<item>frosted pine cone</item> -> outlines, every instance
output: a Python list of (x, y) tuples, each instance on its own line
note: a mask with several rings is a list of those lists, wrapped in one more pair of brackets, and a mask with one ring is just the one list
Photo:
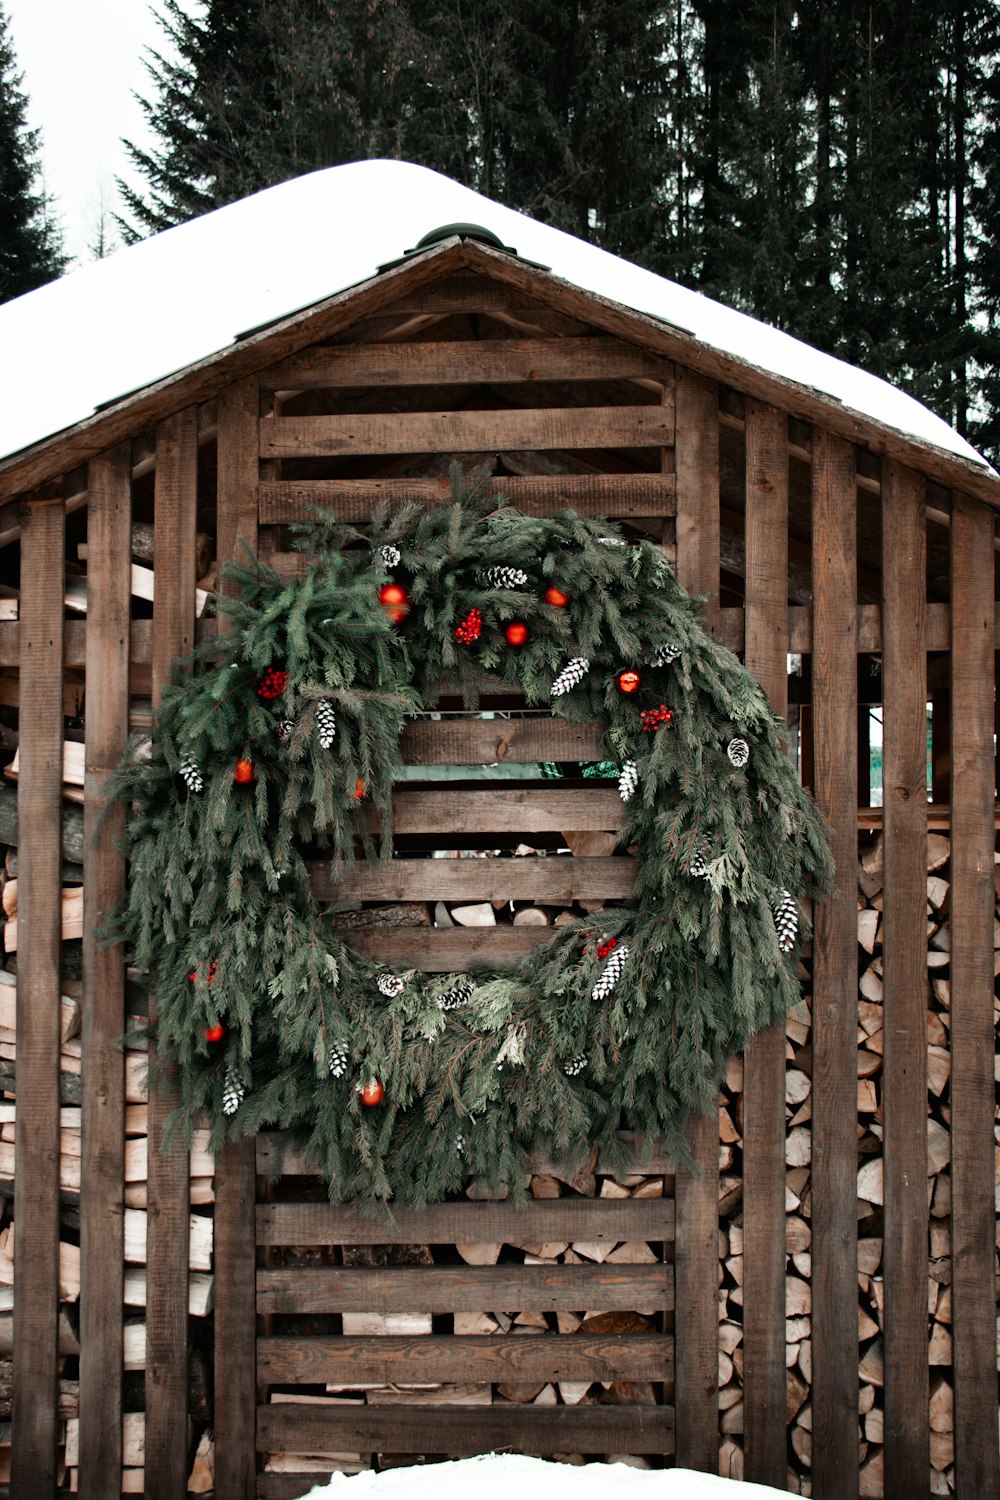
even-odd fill
[(323, 698), (317, 702), (315, 713), (315, 720), (320, 747), (326, 749), (330, 749), (336, 734), (336, 717), (334, 709), (329, 700)]
[(232, 1116), (237, 1111), (245, 1096), (245, 1088), (242, 1082), (231, 1066), (226, 1068), (223, 1096), (223, 1111), (226, 1116)]
[(287, 744), (291, 737), (294, 728), (294, 724), (292, 720), (287, 718), (280, 721), (277, 726), (277, 731), (279, 739), (282, 744)]
[(798, 932), (798, 908), (797, 903), (790, 893), (783, 889), (777, 901), (772, 901), (772, 910), (779, 948), (784, 953), (791, 951), (795, 944)]
[(639, 781), (639, 775), (637, 765), (634, 760), (629, 760), (622, 765), (618, 782), (618, 788), (620, 797), (623, 802), (628, 802), (638, 789)]
[(384, 972), (377, 977), (376, 982), (377, 987), (381, 994), (389, 998), (397, 996), (402, 992), (405, 986), (403, 980), (394, 974)]
[(460, 1130), (456, 1137), (456, 1152), (460, 1155), (464, 1155), (466, 1148), (466, 1143), (464, 1133)]
[(331, 1045), (329, 1057), (329, 1074), (336, 1079), (343, 1077), (347, 1070), (348, 1062), (348, 1050), (345, 1042), (337, 1041)]
[(747, 741), (739, 736), (731, 740), (727, 746), (727, 755), (732, 765), (736, 768), (743, 768), (747, 763), (750, 756), (750, 750)]
[(480, 581), (488, 587), (496, 589), (512, 589), (522, 587), (528, 583), (528, 575), (523, 569), (506, 566), (495, 566), (486, 570), (479, 575)]
[(401, 554), (398, 548), (391, 544), (387, 544), (379, 547), (378, 556), (386, 568), (393, 568), (399, 565), (401, 558)]
[(585, 657), (572, 658), (555, 679), (550, 688), (550, 695), (556, 697), (564, 695), (580, 683), (589, 671), (590, 667), (589, 659)]
[(582, 1073), (587, 1065), (587, 1058), (585, 1053), (580, 1053), (568, 1061), (564, 1065), (564, 1072), (569, 1077), (575, 1077)]
[(180, 762), (179, 774), (188, 791), (195, 794), (202, 793), (204, 786), (204, 781), (201, 771), (192, 757), (187, 756)]
[(652, 660), (653, 665), (659, 667), (669, 665), (681, 655), (681, 648), (678, 644), (671, 642), (657, 647)]
[(629, 949), (627, 945), (622, 945), (614, 950), (592, 990), (592, 1000), (602, 1000), (614, 989), (620, 978), (629, 955)]
[(689, 868), (689, 874), (696, 878), (704, 878), (707, 874), (707, 858), (709, 852), (708, 846), (704, 840), (699, 840), (692, 853)]
[(469, 1002), (473, 993), (473, 987), (471, 983), (461, 982), (437, 997), (437, 1005), (443, 1012), (451, 1012), (465, 1007)]

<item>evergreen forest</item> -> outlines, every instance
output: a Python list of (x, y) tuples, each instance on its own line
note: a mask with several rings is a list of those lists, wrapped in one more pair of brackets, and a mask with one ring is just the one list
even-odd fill
[(59, 229), (52, 216), (49, 202), (40, 179), (39, 132), (27, 126), (27, 104), (4, 9), (0, 3), (0, 304), (25, 293), (60, 275), (66, 266)]

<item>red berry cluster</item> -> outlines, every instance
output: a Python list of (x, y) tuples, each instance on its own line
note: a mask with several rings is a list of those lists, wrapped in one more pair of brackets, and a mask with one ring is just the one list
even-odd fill
[[(213, 960), (209, 964), (206, 973), (206, 983), (207, 987), (211, 988), (215, 977), (217, 966), (217, 962)], [(192, 971), (189, 976), (190, 981), (193, 983), (197, 982), (198, 976), (198, 971)]]
[(602, 960), (608, 957), (613, 950), (617, 948), (618, 942), (616, 938), (612, 937), (606, 937), (599, 945), (597, 949), (597, 957)]
[(283, 669), (269, 668), (257, 688), (257, 693), (260, 698), (267, 701), (273, 701), (284, 693), (287, 683), (287, 674)]
[(482, 631), (482, 616), (478, 608), (472, 608), (465, 618), (455, 630), (454, 634), (457, 641), (464, 645), (471, 645), (480, 638)]
[(641, 725), (643, 732), (655, 731), (663, 727), (670, 728), (674, 715), (673, 710), (661, 703), (657, 708), (641, 711)]

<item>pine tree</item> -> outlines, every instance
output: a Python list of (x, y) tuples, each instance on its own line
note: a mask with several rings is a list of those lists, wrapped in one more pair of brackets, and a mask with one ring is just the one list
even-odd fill
[(40, 131), (27, 128), (27, 100), (21, 88), (23, 78), (16, 70), (16, 60), (5, 13), (0, 6), (0, 302), (17, 297), (61, 275), (68, 261), (62, 250), (61, 235), (51, 216), (50, 201), (38, 181), (40, 170), (38, 159)]

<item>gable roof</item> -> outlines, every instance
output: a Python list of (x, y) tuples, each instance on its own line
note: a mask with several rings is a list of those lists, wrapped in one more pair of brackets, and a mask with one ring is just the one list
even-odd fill
[[(680, 359), (696, 345), (717, 354), (725, 367), (758, 371), (825, 403), (951, 459), (953, 467), (996, 504), (995, 472), (961, 436), (920, 403), (887, 383), (739, 312), (494, 202), (427, 168), (399, 161), (369, 161), (333, 167), (278, 185), (118, 252), (0, 307), (3, 395), (0, 405), (0, 475), (38, 483), (44, 467), (25, 468), (18, 457), (76, 427), (101, 428), (100, 411), (121, 408), (151, 388), (220, 357), (235, 372), (265, 362), (240, 359), (236, 351), (267, 341), (267, 330), (301, 324), (300, 313), (344, 302), (342, 293), (358, 288), (436, 227), (456, 220), (479, 224), (571, 286), (641, 315), (640, 321), (676, 337)], [(430, 251), (377, 279), (384, 283), (409, 282), (422, 262), (433, 276), (446, 270), (447, 246)], [(511, 257), (482, 249), (482, 259), (511, 266)]]

